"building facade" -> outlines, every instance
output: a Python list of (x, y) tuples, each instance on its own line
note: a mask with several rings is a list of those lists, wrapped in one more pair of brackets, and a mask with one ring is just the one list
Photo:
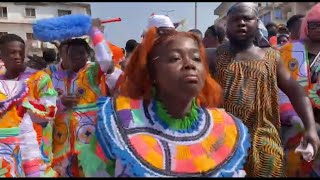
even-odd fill
[(214, 11), (214, 15), (217, 15), (218, 17), (214, 22), (215, 25), (225, 28), (226, 24), (226, 16), (228, 9), (236, 3), (237, 2), (222, 2)]
[[(258, 2), (259, 12), (258, 11), (259, 17), (265, 25), (269, 23), (269, 22), (273, 22), (277, 24), (286, 24), (286, 21), (292, 16), (297, 14), (301, 14), (305, 15), (306, 14), (308, 10), (310, 10), (312, 6), (316, 4), (316, 2)], [(229, 8), (237, 2), (222, 2), (214, 11), (214, 15), (216, 15), (220, 17), (215, 20), (214, 24), (218, 25), (222, 27), (225, 27), (226, 14)]]
[(42, 43), (38, 41), (34, 40), (33, 35), (32, 28), (32, 24), (35, 20), (39, 19), (50, 18), (70, 14), (86, 14), (91, 15), (91, 9), (90, 4), (80, 3), (65, 3), (43, 2), (0, 2), (0, 36), (4, 34), (11, 33), (17, 34), (25, 40), (27, 44), (27, 48), (36, 49), (40, 49), (43, 47), (52, 47), (52, 45), (48, 43)]
[(277, 24), (286, 24), (286, 21), (292, 16), (298, 14), (300, 14), (304, 15), (310, 10), (312, 6), (316, 4), (316, 2), (260, 2), (258, 3), (259, 9), (259, 16), (262, 21), (265, 25), (271, 22), (273, 22)]

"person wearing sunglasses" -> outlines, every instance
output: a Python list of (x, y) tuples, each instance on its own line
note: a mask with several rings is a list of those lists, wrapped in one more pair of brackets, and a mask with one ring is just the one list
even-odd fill
[[(281, 55), (285, 66), (290, 71), (291, 75), (305, 90), (313, 106), (313, 112), (317, 125), (318, 134), (319, 134), (320, 112), (320, 45), (320, 2), (311, 8), (311, 10), (306, 15), (302, 22), (300, 29), (300, 41), (293, 41), (280, 48)], [(286, 154), (287, 164), (286, 168), (288, 176), (297, 176), (308, 177), (313, 176), (320, 177), (320, 157), (316, 155), (316, 159), (309, 163), (301, 159), (300, 155), (294, 153), (296, 147), (293, 147), (292, 144), (296, 144), (295, 142), (301, 138), (300, 135), (305, 130), (301, 124), (301, 117), (299, 117), (285, 94), (280, 93), (280, 98), (281, 120), (283, 129), (282, 133), (284, 146)]]

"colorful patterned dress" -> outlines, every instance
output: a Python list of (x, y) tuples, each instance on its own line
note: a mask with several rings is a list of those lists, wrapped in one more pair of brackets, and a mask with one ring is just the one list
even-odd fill
[[(300, 154), (293, 153), (299, 144), (303, 135), (304, 131), (304, 127), (301, 119), (295, 111), (288, 97), (284, 93), (280, 91), (279, 93), (280, 101), (280, 111), (282, 127), (282, 134), (283, 144), (285, 152), (286, 162), (286, 172), (287, 176), (292, 177), (320, 177), (320, 157), (316, 157), (315, 161), (308, 162), (303, 159)], [(283, 46), (280, 50), (282, 59), (285, 65), (290, 72), (292, 77), (305, 89), (315, 109), (317, 108), (319, 112), (319, 104), (320, 84), (311, 83), (310, 68), (309, 66), (308, 53), (303, 42), (301, 41), (293, 41)], [(316, 72), (320, 73), (320, 69)]]
[[(51, 165), (52, 161), (52, 129), (53, 119), (55, 115), (56, 111), (56, 102), (57, 94), (53, 87), (51, 80), (48, 74), (42, 71), (37, 71), (30, 68), (26, 68), (26, 70), (17, 77), (16, 80), (21, 81), (26, 81), (28, 88), (30, 89), (28, 95), (23, 102), (22, 105), (27, 113), (29, 118), (31, 118), (32, 122), (31, 126), (35, 131), (37, 135), (37, 141), (40, 149), (42, 162), (41, 161), (40, 174), (41, 177), (53, 177), (57, 176), (56, 172), (52, 169)], [(5, 80), (4, 74), (0, 75), (0, 79)]]
[(250, 143), (247, 128), (242, 124), (240, 120), (230, 115), (221, 109), (211, 109), (201, 108), (197, 106), (196, 110), (198, 114), (195, 121), (192, 122), (190, 128), (177, 130), (166, 124), (162, 120), (156, 113), (158, 107), (154, 101), (148, 105), (141, 100), (133, 100), (119, 95), (117, 98), (113, 99), (106, 97), (99, 99), (99, 112), (96, 135), (96, 139), (92, 139), (92, 146), (91, 153), (87, 152), (87, 159), (92, 161), (83, 168), (87, 177), (94, 176), (139, 177), (197, 177), (201, 176), (210, 177), (239, 177), (244, 176), (243, 165), (245, 161)]
[[(51, 76), (54, 87), (59, 94), (59, 98), (57, 102), (58, 109), (56, 117), (54, 121), (53, 134), (53, 149), (54, 159), (53, 163), (54, 169), (58, 172), (60, 177), (79, 176), (83, 176), (82, 165), (90, 162), (82, 160), (85, 156), (85, 152), (88, 147), (89, 142), (92, 136), (94, 135), (98, 108), (96, 104), (98, 97), (107, 95), (106, 76), (102, 70), (107, 70), (107, 61), (112, 61), (112, 57), (110, 51), (106, 45), (103, 34), (99, 30), (94, 30), (91, 37), (95, 46), (96, 62), (88, 62), (85, 67), (76, 73), (67, 73), (67, 71), (62, 68), (61, 63), (49, 66), (45, 71)], [(77, 95), (80, 97), (79, 104), (71, 110), (67, 110), (61, 102), (61, 97), (68, 94)]]
[(224, 107), (227, 111), (243, 120), (244, 124), (248, 127), (250, 133), (252, 146), (250, 150), (245, 168), (249, 177), (270, 177), (283, 176), (283, 159), (284, 154), (280, 137), (280, 121), (278, 103), (278, 93), (276, 63), (276, 51), (270, 48), (268, 48), (264, 59), (260, 60), (237, 61), (233, 59), (232, 53), (228, 44), (217, 48), (217, 70), (218, 74), (217, 79), (224, 90)]

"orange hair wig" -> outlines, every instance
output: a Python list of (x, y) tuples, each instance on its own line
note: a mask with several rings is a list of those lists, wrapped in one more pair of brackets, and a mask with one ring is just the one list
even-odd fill
[(120, 91), (122, 95), (127, 96), (134, 99), (138, 99), (142, 98), (145, 100), (150, 101), (152, 94), (152, 83), (149, 72), (148, 65), (148, 57), (153, 49), (157, 45), (171, 37), (172, 38), (176, 37), (177, 35), (191, 38), (195, 40), (199, 46), (201, 55), (201, 60), (205, 67), (205, 80), (203, 88), (197, 97), (197, 101), (201, 106), (208, 107), (217, 107), (221, 104), (222, 100), (222, 89), (220, 85), (211, 77), (208, 66), (206, 60), (205, 49), (201, 41), (197, 36), (192, 33), (186, 32), (181, 32), (175, 31), (169, 35), (159, 35), (155, 27), (149, 29), (146, 33), (144, 38), (142, 42), (134, 51), (126, 67), (124, 77), (124, 81), (122, 85)]

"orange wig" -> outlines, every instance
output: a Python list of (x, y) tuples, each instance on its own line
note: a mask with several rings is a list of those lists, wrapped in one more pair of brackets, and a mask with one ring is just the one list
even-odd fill
[(206, 60), (205, 49), (201, 41), (197, 36), (192, 33), (186, 32), (181, 32), (175, 31), (169, 35), (160, 35), (155, 27), (149, 29), (146, 33), (144, 38), (142, 42), (134, 51), (125, 69), (124, 82), (121, 86), (121, 94), (129, 97), (134, 99), (138, 99), (142, 98), (145, 100), (150, 101), (152, 94), (152, 82), (150, 76), (148, 62), (148, 58), (151, 52), (155, 47), (169, 38), (174, 38), (178, 35), (188, 37), (195, 40), (199, 46), (201, 55), (201, 60), (205, 67), (205, 81), (203, 89), (197, 97), (197, 101), (201, 106), (208, 107), (217, 107), (221, 104), (222, 100), (222, 89), (218, 83), (213, 79), (211, 77), (208, 66)]

